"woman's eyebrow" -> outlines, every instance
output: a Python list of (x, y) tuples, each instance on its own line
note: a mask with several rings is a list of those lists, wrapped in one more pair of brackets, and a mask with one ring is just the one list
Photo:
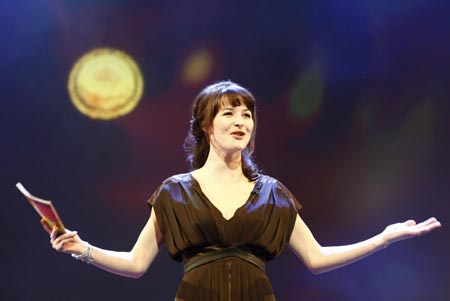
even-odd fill
[[(228, 106), (227, 107), (223, 107), (220, 109), (221, 111), (226, 110), (233, 110), (237, 107)], [(241, 111), (245, 112), (251, 112), (251, 110), (247, 108), (246, 108)]]

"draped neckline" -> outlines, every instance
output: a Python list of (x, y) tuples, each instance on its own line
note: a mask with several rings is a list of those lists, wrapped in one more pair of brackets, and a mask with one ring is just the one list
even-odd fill
[(233, 214), (229, 219), (225, 218), (224, 214), (219, 209), (208, 197), (203, 191), (201, 186), (199, 182), (192, 174), (193, 173), (189, 173), (190, 179), (191, 177), (192, 182), (196, 187), (200, 195), (208, 204), (212, 210), (212, 211), (217, 213), (221, 219), (222, 219), (226, 222), (230, 222), (237, 217), (238, 213), (249, 204), (249, 203), (255, 194), (255, 190), (259, 188), (260, 184), (259, 183), (261, 179), (261, 175), (258, 176), (258, 178), (254, 183), (253, 187), (248, 197), (244, 203), (240, 206), (236, 208)]

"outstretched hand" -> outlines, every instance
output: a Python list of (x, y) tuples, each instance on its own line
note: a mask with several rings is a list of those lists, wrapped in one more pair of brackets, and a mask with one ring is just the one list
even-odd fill
[(79, 255), (86, 248), (87, 242), (82, 241), (81, 239), (76, 231), (71, 231), (67, 229), (65, 233), (58, 236), (58, 229), (56, 225), (51, 229), (45, 221), (41, 221), (44, 228), (50, 235), (50, 243), (54, 249), (60, 252), (71, 254)]
[(442, 226), (436, 218), (432, 217), (423, 222), (418, 224), (413, 220), (409, 220), (405, 222), (393, 224), (388, 226), (383, 232), (387, 245), (395, 242), (411, 238), (425, 234)]

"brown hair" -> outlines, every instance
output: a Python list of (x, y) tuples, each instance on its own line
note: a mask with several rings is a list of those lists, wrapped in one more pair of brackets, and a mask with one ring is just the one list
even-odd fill
[(198, 169), (204, 165), (208, 156), (210, 147), (208, 137), (203, 129), (211, 128), (214, 118), (224, 103), (228, 103), (234, 107), (241, 105), (245, 105), (251, 112), (254, 123), (253, 131), (248, 145), (242, 152), (242, 169), (245, 176), (251, 181), (256, 180), (258, 176), (259, 169), (253, 161), (252, 155), (255, 147), (256, 121), (256, 101), (252, 94), (246, 89), (230, 81), (222, 81), (208, 86), (202, 90), (194, 100), (192, 110), (192, 116), (190, 122), (190, 128), (184, 144), (184, 148), (187, 154), (187, 160), (190, 164), (191, 169)]

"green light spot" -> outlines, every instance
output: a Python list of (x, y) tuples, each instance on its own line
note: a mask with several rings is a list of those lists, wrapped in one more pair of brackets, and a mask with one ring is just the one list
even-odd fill
[(324, 85), (323, 80), (323, 73), (320, 65), (316, 63), (311, 65), (298, 79), (291, 93), (290, 105), (291, 113), (297, 118), (301, 120), (307, 119), (315, 115), (319, 110), (323, 101), (323, 89)]

